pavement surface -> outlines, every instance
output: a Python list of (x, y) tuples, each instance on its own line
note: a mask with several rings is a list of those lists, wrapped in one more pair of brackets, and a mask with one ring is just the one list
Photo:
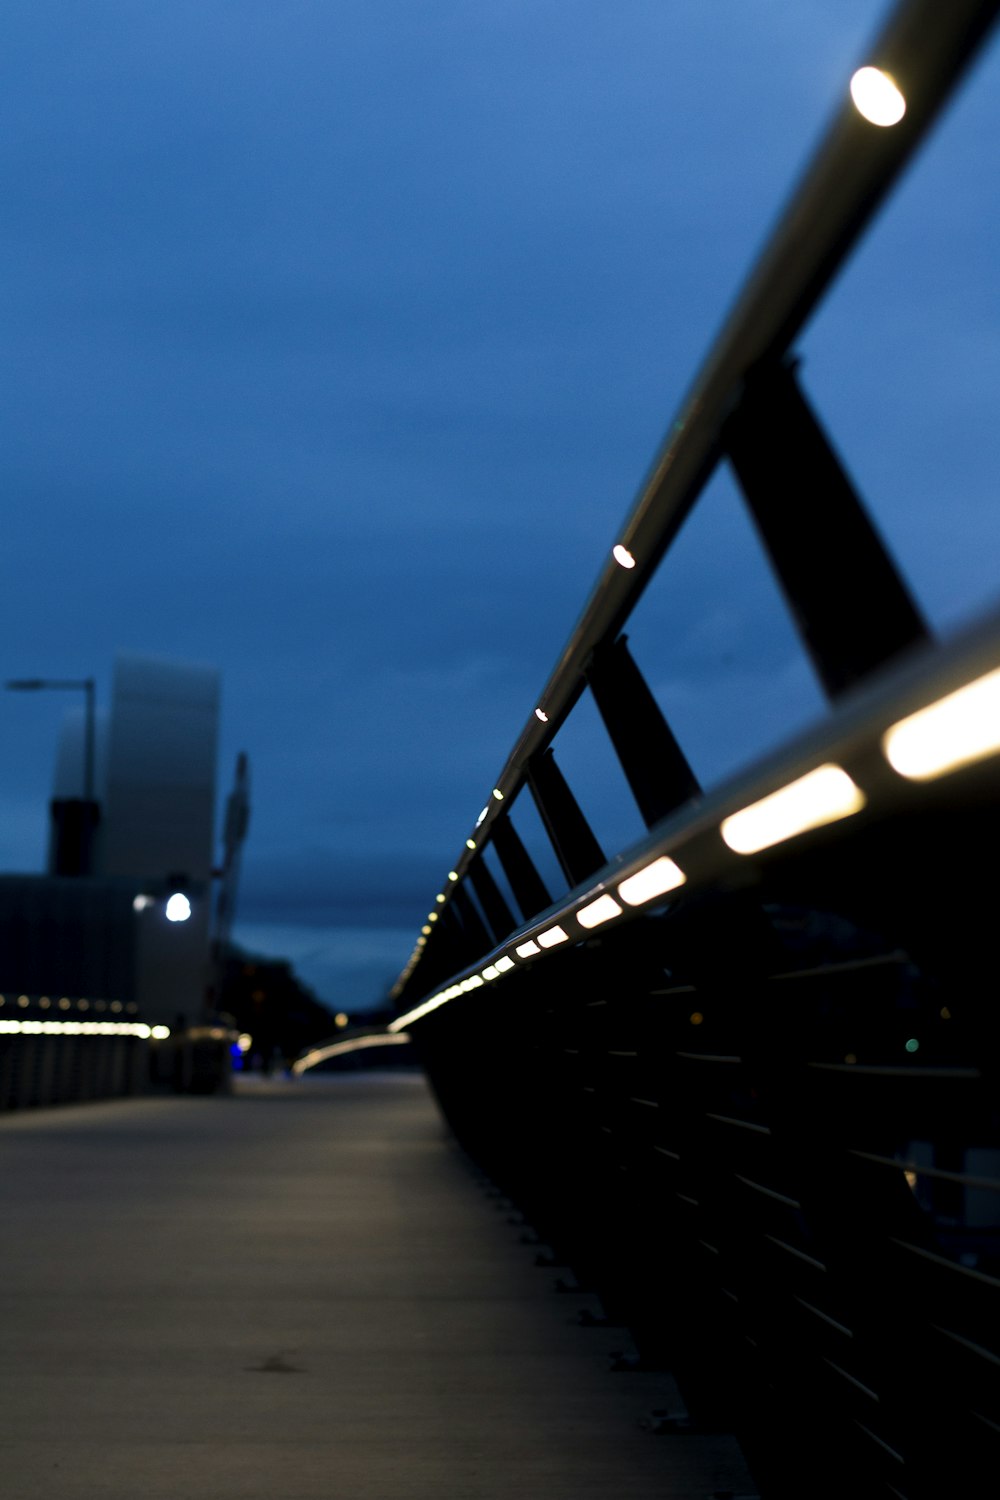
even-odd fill
[(666, 1376), (611, 1373), (609, 1356), (623, 1333), (577, 1326), (586, 1298), (555, 1294), (554, 1272), (539, 1269), (504, 1205), (488, 1195), (450, 1141), (419, 1075), (355, 1073), (311, 1080), (243, 1083), (235, 1097), (128, 1099), (0, 1116), (0, 1492), (4, 1500), (382, 1500), (588, 1500), (592, 1497), (685, 1500), (753, 1492), (734, 1441), (718, 1436), (653, 1436), (640, 1425), (645, 1415), (676, 1400)]

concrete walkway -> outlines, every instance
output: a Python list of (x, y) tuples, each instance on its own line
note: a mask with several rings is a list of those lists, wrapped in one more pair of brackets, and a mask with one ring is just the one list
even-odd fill
[(237, 1097), (143, 1099), (15, 1113), (0, 1118), (0, 1490), (5, 1500), (421, 1500), (704, 1499), (717, 1491), (752, 1491), (734, 1443), (710, 1436), (653, 1437), (638, 1425), (643, 1413), (672, 1399), (659, 1376), (610, 1374), (608, 1356), (623, 1334), (575, 1326), (584, 1299), (554, 1294), (553, 1281), (448, 1143), (423, 1083), (415, 1076), (349, 1074), (338, 1078), (245, 1087)]

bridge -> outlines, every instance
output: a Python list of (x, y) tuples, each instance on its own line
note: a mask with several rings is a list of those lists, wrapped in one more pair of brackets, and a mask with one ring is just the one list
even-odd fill
[[(262, 1196), (251, 1163), (271, 1162), (267, 1119), (300, 1106), (308, 1148), (295, 1202), (243, 1222), (281, 1257), (290, 1292), (287, 1339), (265, 1275), (249, 1279), (251, 1306), (228, 1314), (260, 1329), (258, 1374), (294, 1375), (313, 1392), (282, 1409), (296, 1437), (281, 1494), (329, 1494), (333, 1463), (359, 1493), (507, 1495), (517, 1486), (569, 1494), (933, 1497), (968, 1492), (997, 1467), (1000, 1426), (1000, 1176), (992, 859), (1000, 721), (1000, 617), (936, 640), (806, 395), (795, 348), (803, 330), (985, 41), (1000, 6), (980, 0), (906, 0), (894, 12), (694, 381), (635, 507), (613, 539), (595, 587), (438, 891), (397, 988), (390, 1037), (411, 1039), (455, 1142), (501, 1208), (578, 1301), (571, 1361), (562, 1316), (494, 1265), (481, 1202), (452, 1219), (451, 1204), (474, 1192), (433, 1127), (414, 1079), (287, 1084), (236, 1101), (253, 1146), (232, 1144), (244, 1201)], [(630, 617), (721, 469), (733, 475), (827, 706), (818, 724), (716, 787), (700, 786), (627, 640)], [(203, 1474), (170, 1494), (275, 1494), (275, 1434), (252, 1446), (270, 1394), (241, 1428), (224, 1404), (175, 1403), (166, 1427), (175, 1446), (192, 1423)], [(626, 848), (605, 849), (556, 758), (560, 730), (592, 706), (646, 831)], [(511, 1317), (522, 1315), (503, 1394), (472, 1349), (510, 1352), (493, 1310), (464, 1341), (442, 1306), (423, 1322), (401, 1307), (394, 1341), (384, 1331), (390, 1285), (419, 1302), (430, 1283), (477, 1304), (506, 1279)], [(356, 1365), (318, 1379), (297, 1361), (305, 1324), (342, 1277), (378, 1290), (342, 1312), (345, 1348), (361, 1346)], [(207, 1297), (222, 1296), (233, 1243), (211, 1262), (213, 1186), (200, 1171), (185, 1185), (190, 1240), (170, 1239)], [(337, 1152), (364, 1116), (355, 1144), (390, 1170), (408, 1230), (358, 1184), (359, 1157)], [(174, 1285), (156, 1330), (194, 1328), (201, 1313)], [(577, 1404), (581, 1339), (613, 1335), (599, 1350), (614, 1391), (592, 1378), (594, 1347), (583, 1354), (588, 1395)], [(365, 1451), (315, 1436), (341, 1405)], [(196, 1103), (143, 1101), (94, 1108), (136, 1111), (134, 1127)], [(42, 1398), (21, 1393), (18, 1419), (43, 1442)], [(251, 1458), (223, 1479), (213, 1431)], [(52, 1494), (134, 1494), (150, 1464), (128, 1480)], [(231, 1101), (199, 1100), (217, 1129)], [(38, 1493), (34, 1457), (14, 1493)], [(379, 1280), (390, 1233), (398, 1264)], [(339, 1194), (352, 1206), (349, 1226), (335, 1212)], [(389, 1373), (407, 1346), (404, 1382)], [(110, 1443), (106, 1398), (98, 1432)]]

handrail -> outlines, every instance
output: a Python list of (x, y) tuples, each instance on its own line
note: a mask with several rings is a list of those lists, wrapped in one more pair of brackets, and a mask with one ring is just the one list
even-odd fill
[[(483, 810), (435, 903), (445, 906), (505, 802), (523, 786), (528, 761), (545, 750), (574, 707), (585, 686), (585, 671), (597, 648), (620, 632), (721, 456), (720, 435), (753, 369), (783, 357), (933, 123), (998, 16), (1000, 0), (902, 0), (863, 59), (894, 77), (906, 99), (906, 114), (892, 129), (868, 123), (848, 99), (835, 116), (694, 381), (634, 507), (615, 537), (615, 547), (625, 549), (625, 566), (609, 555), (583, 610), (499, 776)], [(425, 944), (420, 939), (393, 992), (398, 997), (406, 986)]]

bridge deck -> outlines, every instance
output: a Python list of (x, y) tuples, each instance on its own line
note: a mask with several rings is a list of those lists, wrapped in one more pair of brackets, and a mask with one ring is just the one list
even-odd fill
[(583, 1298), (563, 1296), (448, 1143), (422, 1080), (413, 1076), (353, 1074), (336, 1079), (245, 1086), (235, 1099), (144, 1099), (13, 1114), (2, 1119), (0, 1324), (0, 1462), (5, 1500), (148, 1500), (202, 1497), (206, 1500), (328, 1500), (332, 1496), (423, 1497), (623, 1496), (686, 1500), (751, 1489), (734, 1442), (711, 1436), (652, 1437), (639, 1426), (643, 1412), (671, 1401), (663, 1376), (610, 1373), (608, 1353), (622, 1344), (622, 1333), (574, 1326)]

